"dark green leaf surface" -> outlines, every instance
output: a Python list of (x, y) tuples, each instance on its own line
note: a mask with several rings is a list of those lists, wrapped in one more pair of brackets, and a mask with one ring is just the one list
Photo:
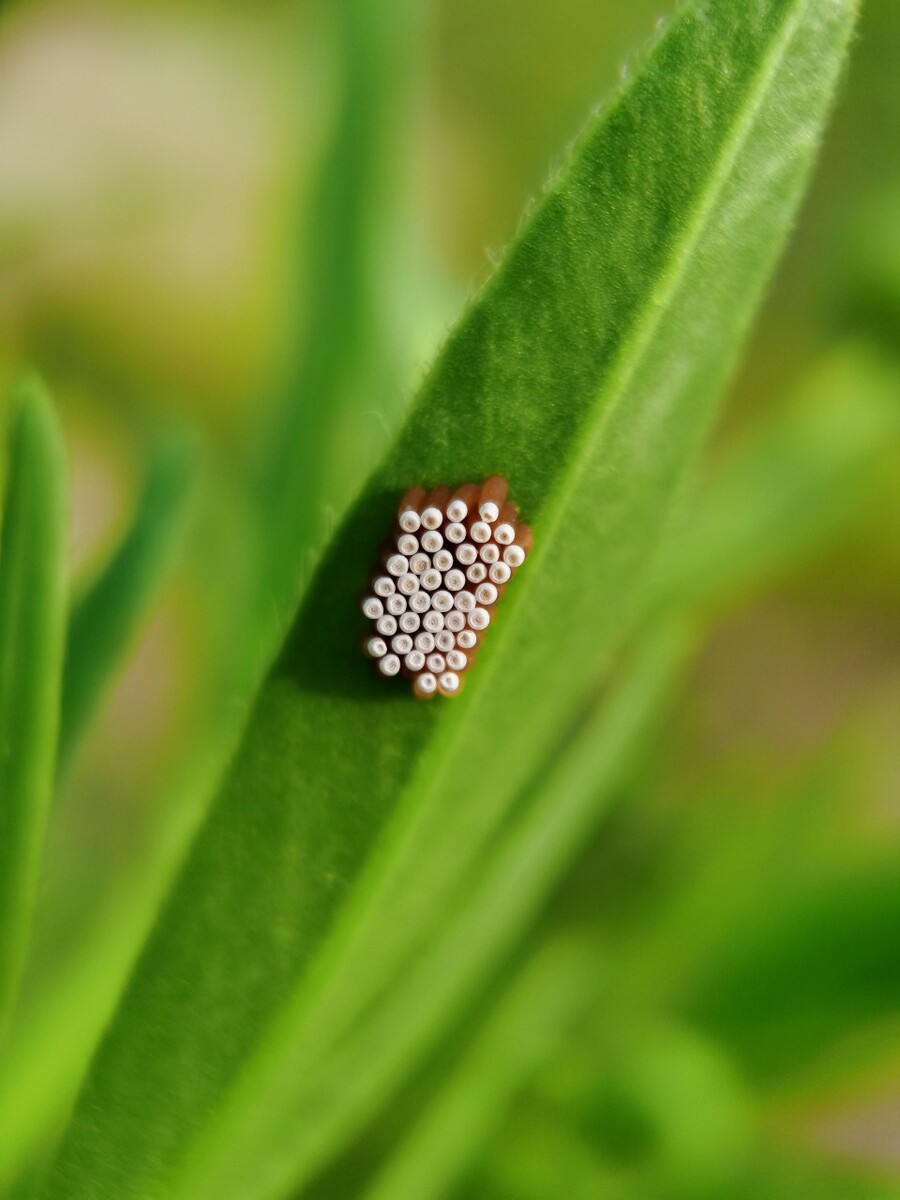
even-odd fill
[(185, 502), (192, 473), (194, 454), (189, 444), (179, 436), (163, 445), (150, 467), (133, 524), (103, 574), (75, 604), (70, 617), (67, 640), (58, 757), (63, 768), (100, 698), (104, 687), (117, 666), (139, 622), (153, 599), (169, 562), (185, 513)]
[[(257, 706), (241, 755), (108, 1035), (47, 1187), (47, 1196), (265, 1196), (285, 1193), (311, 1153), (298, 1113), (320, 1112), (341, 1127), (341, 1078), (319, 1093), (330, 1052), (379, 1005), (408, 960), (457, 902), (535, 768), (556, 745), (604, 659), (621, 643), (673, 497), (709, 423), (718, 393), (795, 209), (849, 32), (851, 4), (758, 0), (684, 5), (644, 65), (591, 127), (495, 276), (448, 342), (400, 439), (349, 518), (323, 563), (286, 649)], [(506, 599), (466, 693), (450, 704), (416, 705), (405, 692), (375, 681), (355, 652), (356, 597), (403, 486), (481, 476), (503, 470), (536, 533), (536, 550)], [(397, 1062), (416, 1051), (400, 1020), (377, 1036), (398, 1039)]]
[[(476, 999), (478, 990), (519, 940), (566, 865), (613, 803), (668, 698), (690, 641), (677, 621), (646, 636), (617, 684), (592, 706), (577, 733), (553, 755), (554, 767), (519, 798), (516, 812), (493, 845), (489, 861), (470, 872), (442, 919), (433, 921), (428, 942), (393, 986), (328, 1056), (311, 1064), (302, 1087), (296, 1087), (290, 1125), (304, 1128), (304, 1141), (281, 1160), (266, 1160), (266, 1170), (277, 1180), (279, 1169), (305, 1179), (336, 1152), (391, 1093), (415, 1060)], [(211, 1196), (241, 1165), (218, 1147), (216, 1177), (201, 1157), (175, 1195)], [(292, 1056), (287, 1028), (279, 1052), (284, 1063)]]
[(34, 904), (45, 819), (52, 792), (59, 712), (65, 602), (63, 570), (65, 529), (65, 471), (61, 441), (48, 400), (36, 379), (26, 379), (16, 387), (0, 551), (0, 1037), (13, 1000), (22, 965)]

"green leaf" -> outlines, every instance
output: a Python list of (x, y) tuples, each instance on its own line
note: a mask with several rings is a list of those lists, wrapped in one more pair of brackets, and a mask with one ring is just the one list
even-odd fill
[[(259, 486), (272, 548), (272, 585), (277, 595), (294, 606), (298, 571), (320, 547), (328, 513), (342, 512), (385, 444), (385, 424), (395, 425), (399, 412), (396, 357), (386, 316), (412, 284), (398, 247), (390, 245), (396, 200), (407, 172), (401, 168), (408, 112), (416, 106), (423, 36), (432, 0), (393, 0), (385, 6), (368, 0), (326, 0), (323, 10), (332, 23), (338, 71), (335, 126), (320, 169), (299, 273), (306, 312), (288, 376), (286, 405), (275, 427)], [(387, 258), (386, 242), (394, 254)]]
[(598, 968), (596, 944), (557, 937), (538, 949), (510, 985), (477, 1034), (450, 1077), (371, 1186), (362, 1193), (367, 1200), (438, 1200), (450, 1191), (477, 1151), (486, 1143), (518, 1091), (558, 1045), (563, 1032), (595, 999), (605, 972)]
[(848, 344), (829, 355), (804, 380), (786, 410), (734, 448), (689, 506), (681, 529), (665, 543), (656, 567), (652, 606), (679, 608), (695, 604), (723, 603), (750, 587), (757, 588), (787, 570), (796, 571), (802, 560), (847, 526), (873, 496), (879, 478), (894, 468), (900, 439), (900, 367), (865, 344)]
[[(47, 1187), (54, 1200), (93, 1190), (197, 1197), (279, 1195), (353, 1129), (355, 1102), (329, 1056), (407, 980), (407, 966), (492, 863), (491, 846), (536, 769), (558, 746), (604, 659), (621, 646), (671, 504), (710, 422), (717, 397), (796, 207), (849, 33), (852, 5), (831, 0), (685, 4), (639, 71), (590, 127), (495, 276), (450, 338), (399, 440), (350, 515), (317, 574), (285, 653), (261, 696), (239, 758), (108, 1034)], [(507, 598), (466, 692), (452, 703), (423, 706), (373, 679), (355, 652), (356, 597), (400, 490), (409, 484), (476, 477), (502, 469), (536, 532), (536, 551)], [(432, 980), (433, 1026), (398, 1024), (371, 1027), (396, 1043), (389, 1071), (401, 1072), (435, 1032), (453, 975)], [(300, 1112), (322, 1122), (315, 1136), (297, 1119)]]
[(729, 1194), (736, 1200), (781, 1200), (788, 1196), (795, 1200), (893, 1200), (897, 1191), (896, 1171), (880, 1163), (848, 1162), (837, 1156), (830, 1157), (822, 1146), (792, 1157), (781, 1147), (773, 1149), (759, 1160), (749, 1172), (747, 1178)]
[(59, 742), (59, 761), (63, 769), (139, 623), (154, 598), (168, 566), (186, 514), (186, 501), (194, 469), (194, 449), (182, 436), (165, 441), (150, 464), (134, 522), (103, 573), (73, 606), (68, 629)]
[[(328, 1056), (298, 1038), (297, 1023), (289, 1019), (276, 1029), (269, 1048), (283, 1073), (278, 1099), (268, 1113), (281, 1112), (285, 1127), (273, 1143), (271, 1127), (261, 1132), (273, 1150), (253, 1153), (253, 1179), (239, 1182), (237, 1171), (250, 1169), (232, 1123), (242, 1111), (243, 1134), (255, 1119), (256, 1073), (248, 1072), (219, 1121), (211, 1126), (173, 1194), (179, 1197), (211, 1197), (224, 1187), (257, 1187), (266, 1195), (261, 1163), (273, 1179), (307, 1179), (355, 1135), (445, 1028), (453, 1025), (534, 918), (563, 869), (612, 804), (668, 694), (690, 640), (677, 622), (646, 638), (618, 684), (591, 709), (578, 733), (552, 756), (554, 768), (518, 797), (518, 810), (493, 845), (489, 861), (467, 875), (452, 903), (430, 923), (428, 941), (377, 1003), (350, 1028)], [(302, 1145), (292, 1136), (297, 1127), (305, 1129)]]
[(900, 913), (900, 892), (896, 860), (879, 869), (839, 873), (784, 898), (776, 911), (759, 910), (754, 923), (732, 944), (724, 941), (698, 977), (690, 1011), (732, 1046), (759, 1078), (779, 1080), (804, 1067), (853, 1026), (896, 1012), (900, 987), (900, 971), (892, 954), (893, 936)]
[(620, 1166), (610, 1166), (597, 1155), (578, 1129), (573, 1128), (556, 1114), (545, 1109), (520, 1109), (515, 1110), (514, 1118), (494, 1137), (480, 1169), (469, 1182), (468, 1191), (460, 1189), (456, 1196), (478, 1196), (480, 1200), (547, 1200), (548, 1196), (562, 1195), (571, 1200), (648, 1200), (642, 1180), (637, 1187)]
[[(752, 587), (817, 549), (846, 524), (896, 453), (895, 366), (861, 346), (849, 345), (832, 356), (803, 383), (796, 398), (758, 431), (740, 441), (691, 505), (676, 539), (665, 544), (651, 592), (654, 607), (689, 602), (702, 605), (719, 604), (752, 583)], [(38, 1110), (47, 1118), (53, 1109), (29, 1107), (40, 1103), (42, 1080), (49, 1088), (48, 1072), (77, 1072), (87, 1052), (81, 1048), (73, 1059), (47, 1050), (62, 1038), (68, 1050), (78, 1050), (85, 1033), (72, 1015), (102, 1012), (104, 1001), (93, 975), (108, 954), (103, 939), (82, 946), (70, 973), (54, 978), (50, 1008), (32, 1008), (27, 1027), (18, 1027), (14, 1057), (6, 1056), (0, 1089), (0, 1125), (9, 1140), (31, 1128), (28, 1142), (33, 1142)], [(115, 893), (108, 906), (120, 916), (127, 909), (126, 897)], [(676, 942), (667, 931), (664, 941), (669, 946)]]
[(853, 321), (854, 326), (882, 339), (885, 349), (894, 353), (900, 328), (900, 237), (898, 233), (898, 215), (900, 211), (900, 187), (893, 178), (887, 187), (866, 199), (850, 225), (850, 235), (841, 257), (845, 277), (839, 294), (847, 311), (843, 315)]
[[(593, 1032), (589, 1025), (581, 1031), (580, 1042), (569, 1045), (568, 1062), (562, 1056), (548, 1068), (549, 1098), (557, 1109), (588, 1134), (597, 1154), (625, 1168), (637, 1195), (730, 1196), (760, 1149), (754, 1100), (726, 1049), (691, 1027), (669, 1017), (644, 1019), (633, 1009), (622, 1012), (613, 988), (593, 1014)], [(617, 978), (613, 959), (606, 966), (611, 982)]]
[(65, 470), (62, 444), (51, 408), (40, 384), (30, 377), (16, 387), (0, 551), (0, 1035), (14, 1001), (33, 913), (41, 848), (52, 787), (59, 713), (64, 621)]
[[(288, 371), (288, 402), (271, 442), (273, 450), (253, 489), (232, 475), (206, 480), (205, 509), (200, 516), (194, 567), (208, 576), (214, 605), (212, 637), (220, 648), (210, 696), (193, 735), (190, 760), (160, 796), (147, 803), (151, 826), (139, 831), (143, 852), (124, 875), (110, 880), (96, 916), (19, 1019), (9, 1054), (0, 1059), (0, 1180), (15, 1174), (67, 1111), (175, 873), (239, 741), (250, 703), (285, 634), (303, 564), (307, 565), (325, 521), (326, 507), (344, 502), (358, 487), (361, 406), (372, 409), (371, 383), (393, 373), (384, 363), (383, 322), (399, 292), (407, 293), (406, 281), (382, 264), (387, 220), (386, 180), (397, 178), (391, 156), (402, 144), (416, 79), (415, 52), (429, 5), (412, 0), (381, 7), (364, 0), (328, 0), (341, 76), (336, 124), (323, 166), (301, 286), (312, 316)], [(382, 414), (395, 387), (379, 384), (377, 400)], [(339, 444), (346, 446), (349, 428), (355, 445), (349, 461), (340, 462)], [(339, 428), (329, 430), (312, 408), (329, 414)], [(328, 490), (340, 473), (340, 490)]]
[(749, 796), (745, 762), (737, 763), (732, 778), (720, 771), (713, 790), (715, 806), (702, 806), (699, 815), (667, 830), (665, 845), (666, 868), (655, 871), (663, 881), (638, 923), (631, 923), (614, 959), (620, 1003), (627, 1009), (642, 1006), (675, 1009), (726, 1046), (760, 1090), (787, 1089), (851, 1030), (895, 1012), (900, 994), (900, 972), (890, 949), (900, 910), (896, 847), (866, 848), (870, 834), (856, 842), (846, 821), (859, 805), (860, 766), (832, 747), (811, 770), (777, 789), (757, 787)]

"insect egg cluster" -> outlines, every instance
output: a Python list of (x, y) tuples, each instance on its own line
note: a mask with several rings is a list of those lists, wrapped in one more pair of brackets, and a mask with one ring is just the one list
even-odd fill
[(466, 671), (470, 670), (504, 589), (531, 550), (531, 529), (519, 523), (517, 508), (507, 500), (507, 481), (494, 475), (480, 484), (468, 483), (453, 490), (443, 486), (427, 491), (417, 485), (403, 495), (389, 543), (384, 546), (381, 563), (372, 578), (361, 608), (373, 625), (365, 641), (365, 650), (383, 676), (403, 675), (411, 681), (414, 694), (420, 699), (458, 694)]

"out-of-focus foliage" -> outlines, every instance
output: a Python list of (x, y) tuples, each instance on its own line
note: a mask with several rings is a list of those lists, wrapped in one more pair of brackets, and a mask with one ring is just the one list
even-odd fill
[(165, 571), (179, 521), (183, 518), (186, 492), (191, 472), (191, 451), (182, 438), (165, 443), (156, 454), (144, 483), (134, 523), (100, 576), (73, 603), (69, 624), (64, 683), (60, 704), (60, 742), (58, 756), (61, 770), (65, 768), (70, 752), (92, 716), (109, 674), (113, 671), (146, 607), (152, 601), (156, 584)]
[[(40, 367), (59, 409), (71, 475), (70, 614), (63, 677), (60, 529), (65, 484), (48, 409), (34, 397), (15, 421), (0, 566), (0, 828), (14, 831), (0, 849), (0, 1026), (15, 997), (0, 1055), (0, 1195), (65, 1196), (557, 1197), (886, 1197), (897, 1192), (900, 1149), (890, 1122), (900, 1082), (896, 953), (900, 702), (900, 261), (897, 254), (900, 18), (890, 0), (864, 6), (815, 182), (711, 448), (688, 483), (683, 478), (787, 223), (838, 64), (851, 4), (704, 0), (664, 16), (655, 2), (490, 0), (83, 6), (24, 0), (0, 16), (0, 368)], [(354, 655), (354, 599), (397, 491), (413, 480), (483, 474), (503, 469), (538, 532), (538, 545), (462, 698), (424, 708), (369, 678)], [(618, 72), (624, 88), (578, 142), (574, 162), (517, 234), (518, 212)], [(448, 343), (398, 438), (405, 404), (451, 317), (487, 272), (484, 247), (513, 249)], [(567, 562), (554, 529), (580, 528), (584, 558)], [(58, 722), (57, 790), (38, 878)], [(552, 638), (554, 615), (571, 599), (579, 616)]]
[(63, 562), (65, 515), (65, 479), (62, 448), (49, 404), (38, 382), (28, 378), (15, 389), (0, 554), (0, 827), (0, 1030), (7, 1026), (20, 981), (38, 885), (38, 872), (45, 825), (52, 794), (58, 725), (58, 697), (61, 684), (65, 609)]

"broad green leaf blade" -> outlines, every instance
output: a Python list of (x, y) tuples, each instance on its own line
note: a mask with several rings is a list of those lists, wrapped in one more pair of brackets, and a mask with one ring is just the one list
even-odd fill
[(63, 687), (59, 743), (59, 764), (63, 770), (141, 619), (152, 602), (161, 583), (183, 525), (195, 458), (193, 447), (180, 435), (164, 442), (151, 463), (133, 523), (103, 574), (75, 604), (69, 621)]
[[(667, 546), (652, 592), (658, 604), (714, 603), (794, 562), (843, 528), (895, 458), (900, 419), (896, 404), (896, 367), (862, 346), (849, 346), (831, 358), (802, 385), (796, 403), (738, 446), (689, 509), (678, 539)], [(485, 1029), (453, 1077), (377, 1179), (376, 1195), (429, 1195), (465, 1164), (465, 1146), (487, 1136), (490, 1112), (503, 1102), (510, 1080), (504, 1070), (504, 1018)], [(560, 756), (554, 773), (544, 782), (548, 811), (536, 825), (541, 832), (545, 863), (553, 857), (550, 808), (565, 809), (556, 797), (593, 796), (594, 812), (601, 805), (597, 791), (609, 718), (603, 707)], [(603, 1192), (645, 1195), (648, 1182), (603, 1176)], [(498, 877), (495, 887), (518, 895), (525, 907), (529, 890), (538, 882), (532, 870), (525, 884)], [(410, 991), (404, 1006), (420, 1008), (428, 983), (420, 991)], [(508, 1060), (524, 1069), (531, 1042), (522, 1037), (522, 1056)], [(488, 1067), (481, 1058), (497, 1040), (498, 1059)], [(588, 1175), (596, 1189), (600, 1163), (592, 1162)], [(464, 939), (467, 952), (478, 942), (479, 929)], [(475, 910), (493, 911), (494, 904), (478, 902)], [(303, 1127), (315, 1128), (316, 1114), (309, 1114)], [(464, 955), (453, 955), (453, 966), (459, 971)], [(652, 708), (645, 693), (640, 703)]]
[[(669, 607), (676, 601), (707, 605), (720, 602), (750, 581), (758, 587), (759, 581), (840, 531), (896, 456), (900, 417), (896, 404), (896, 367), (864, 347), (850, 346), (828, 360), (801, 388), (798, 402), (741, 443), (691, 505), (679, 537), (662, 557), (661, 581), (652, 588), (656, 600)], [(602, 712), (559, 757), (557, 768), (545, 785), (553, 805), (557, 793), (568, 797), (596, 785), (606, 712)], [(416, 1167), (418, 1139), (399, 1151), (398, 1179)], [(435, 1102), (435, 1122), (447, 1121), (442, 1097)]]
[[(272, 1064), (264, 1059), (245, 1074), (218, 1123), (211, 1123), (172, 1194), (180, 1200), (204, 1200), (219, 1195), (276, 1195), (312, 1178), (359, 1130), (446, 1028), (460, 1018), (494, 970), (521, 938), (562, 871), (612, 803), (660, 713), (691, 640), (678, 621), (647, 637), (616, 687), (592, 708), (572, 742), (554, 756), (554, 769), (518, 798), (520, 813), (495, 845), (488, 864), (468, 875), (440, 921), (431, 924), (429, 942), (374, 1008), (327, 1055), (315, 1059), (297, 1039), (296, 1024), (286, 1020), (267, 1049), (284, 1071), (277, 1099), (264, 1111), (251, 1102)], [(270, 1115), (266, 1130), (253, 1128), (263, 1111)], [(305, 1132), (301, 1144), (294, 1135), (299, 1127)], [(284, 1128), (277, 1129), (274, 1113), (280, 1115)]]
[(41, 847), (52, 787), (59, 714), (64, 619), (65, 470), (61, 440), (48, 399), (36, 379), (28, 378), (16, 387), (0, 550), (0, 1036), (13, 1002), (23, 962), (34, 904)]
[[(303, 1082), (384, 991), (446, 916), (530, 776), (555, 747), (603, 659), (621, 643), (671, 502), (712, 416), (714, 403), (795, 210), (849, 33), (852, 5), (834, 0), (744, 0), (683, 6), (641, 69), (591, 127), (497, 273), (450, 340), (394, 450), (367, 489), (323, 562), (282, 660), (261, 696), (240, 757), (109, 1032), (47, 1188), (54, 1198), (79, 1195), (85, 1181), (142, 1195), (165, 1193), (174, 1165), (184, 1155), (183, 1178), (259, 1196), (282, 1192), (306, 1153), (295, 1113), (317, 1107)], [(400, 690), (378, 685), (355, 652), (356, 597), (399, 491), (411, 482), (475, 477), (503, 469), (536, 532), (536, 551), (509, 595), (465, 694), (449, 705), (417, 706)], [(263, 1160), (275, 1171), (270, 1185), (258, 1173)]]

